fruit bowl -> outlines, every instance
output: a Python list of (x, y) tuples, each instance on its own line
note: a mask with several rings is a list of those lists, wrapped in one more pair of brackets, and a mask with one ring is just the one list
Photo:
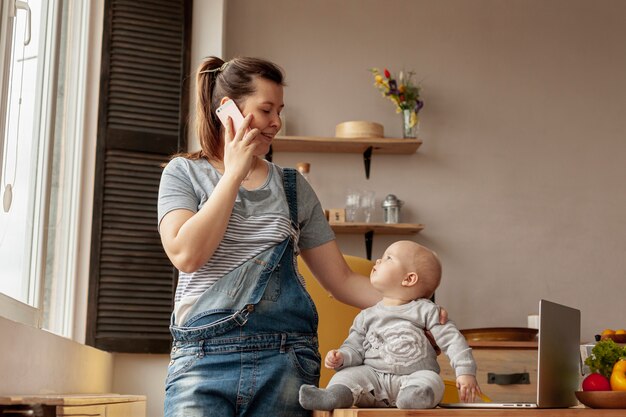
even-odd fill
[(626, 408), (626, 391), (576, 391), (575, 394), (577, 398), (581, 403), (590, 408), (617, 409)]
[(626, 343), (626, 334), (610, 334), (606, 335), (602, 335), (601, 337), (601, 340), (610, 339), (617, 343)]

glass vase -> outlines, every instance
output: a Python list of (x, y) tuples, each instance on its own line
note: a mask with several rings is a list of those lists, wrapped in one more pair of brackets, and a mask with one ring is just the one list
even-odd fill
[(416, 113), (414, 116), (414, 120), (412, 120), (412, 111), (409, 109), (403, 109), (401, 114), (402, 118), (402, 132), (403, 138), (416, 138), (418, 133), (419, 127), (419, 117)]

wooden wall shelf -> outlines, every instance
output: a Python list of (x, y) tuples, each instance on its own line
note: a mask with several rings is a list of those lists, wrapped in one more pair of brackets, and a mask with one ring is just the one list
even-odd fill
[(286, 152), (313, 152), (336, 153), (364, 153), (370, 146), (375, 153), (387, 154), (414, 154), (422, 143), (422, 141), (418, 139), (386, 138), (347, 138), (325, 137), (293, 136), (281, 136), (274, 139), (272, 146), (275, 151)]
[(376, 223), (345, 222), (347, 223), (330, 223), (331, 227), (335, 233), (342, 234), (351, 234), (373, 232), (380, 234), (387, 234), (400, 235), (415, 234), (424, 229), (424, 225), (420, 224), (398, 223), (399, 224)]
[(273, 141), (269, 151), (266, 157), (267, 160), (272, 161), (274, 151), (281, 152), (312, 152), (335, 153), (362, 153), (363, 157), (366, 177), (369, 179), (371, 157), (374, 152), (381, 154), (405, 154), (407, 155), (415, 153), (422, 143), (420, 139), (386, 138), (348, 138), (326, 137), (294, 136), (276, 136)]
[(402, 235), (415, 234), (424, 229), (424, 225), (420, 224), (398, 223), (399, 224), (376, 223), (345, 222), (347, 223), (329, 223), (334, 232), (338, 234), (352, 234), (363, 233), (365, 238), (366, 254), (367, 259), (371, 260), (371, 256), (373, 239), (375, 233), (387, 235)]

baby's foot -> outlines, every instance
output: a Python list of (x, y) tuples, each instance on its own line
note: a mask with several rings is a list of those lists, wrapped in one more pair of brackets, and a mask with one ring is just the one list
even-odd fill
[(338, 408), (347, 408), (353, 406), (353, 396), (351, 390), (344, 385), (336, 384), (337, 385), (332, 385), (325, 389), (321, 389), (311, 385), (301, 385), (299, 393), (299, 402), (304, 409), (311, 410), (325, 410), (329, 411)]
[(437, 405), (434, 400), (434, 392), (432, 388), (427, 386), (409, 386), (404, 388), (400, 391), (396, 400), (396, 406), (400, 409), (422, 409), (433, 408)]

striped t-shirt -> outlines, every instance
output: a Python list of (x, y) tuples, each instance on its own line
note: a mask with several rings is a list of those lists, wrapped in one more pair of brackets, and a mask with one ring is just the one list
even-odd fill
[[(282, 181), (282, 168), (268, 162), (269, 172), (266, 182), (257, 189), (250, 190), (240, 187), (232, 213), (224, 236), (218, 247), (208, 262), (196, 271), (191, 273), (179, 272), (179, 279), (175, 297), (175, 310), (176, 321), (179, 325), (183, 320), (186, 312), (203, 292), (216, 282), (221, 277), (262, 252), (276, 245), (289, 236), (293, 237), (299, 250), (313, 248), (334, 239), (334, 235), (327, 222), (318, 199), (311, 187), (301, 175), (297, 175), (298, 219), (300, 231), (299, 236), (291, 225), (288, 207)], [(158, 206), (158, 218), (159, 224), (165, 215), (173, 210), (184, 209), (196, 212), (202, 207), (209, 197), (222, 175), (205, 160), (191, 160), (179, 157), (173, 159), (164, 169), (160, 184)]]

